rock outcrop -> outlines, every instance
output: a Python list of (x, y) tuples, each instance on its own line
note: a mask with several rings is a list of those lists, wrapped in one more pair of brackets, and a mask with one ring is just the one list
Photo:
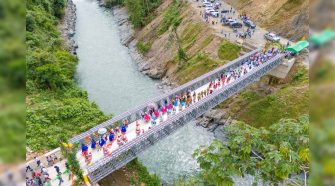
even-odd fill
[(75, 32), (76, 16), (76, 7), (72, 0), (68, 0), (67, 6), (65, 9), (65, 14), (62, 20), (61, 21), (61, 25), (60, 23), (59, 28), (61, 32), (62, 37), (64, 40), (65, 47), (71, 54), (76, 55), (76, 50), (78, 47), (74, 39)]

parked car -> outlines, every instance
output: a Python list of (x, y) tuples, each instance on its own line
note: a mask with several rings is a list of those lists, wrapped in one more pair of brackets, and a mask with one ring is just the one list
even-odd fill
[(256, 27), (256, 25), (250, 20), (247, 20), (243, 21), (246, 26), (250, 28), (255, 29)]
[(205, 9), (206, 14), (211, 14), (211, 12), (215, 12), (216, 11), (212, 8), (208, 7)]
[(277, 42), (281, 41), (280, 40), (279, 36), (276, 35), (276, 34), (268, 32), (268, 34), (267, 32), (264, 36), (264, 38), (270, 41)]
[(220, 12), (222, 13), (229, 13), (229, 12), (228, 8), (226, 11), (225, 9)]
[(235, 20), (231, 19), (227, 19), (223, 20), (223, 25), (227, 25), (225, 26), (232, 24), (230, 23), (237, 22)]
[(203, 5), (203, 7), (212, 7), (212, 4), (209, 2), (204, 2)]
[(206, 6), (205, 11), (216, 11), (211, 7), (207, 7)]
[(219, 17), (219, 12), (217, 11), (211, 11), (210, 14), (214, 17)]
[(206, 7), (213, 7), (212, 3), (208, 2), (203, 4), (205, 8)]
[(232, 22), (230, 24), (231, 29), (232, 28), (241, 28), (243, 25), (240, 23), (236, 21)]

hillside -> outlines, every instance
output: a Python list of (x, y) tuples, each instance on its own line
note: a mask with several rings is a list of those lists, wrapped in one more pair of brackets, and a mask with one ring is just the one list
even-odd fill
[(227, 0), (227, 2), (240, 11), (251, 17), (254, 21), (262, 27), (275, 32), (291, 40), (298, 40), (303, 37), (308, 35), (309, 23), (309, 1), (301, 0), (270, 0), (266, 1), (262, 0)]
[[(151, 77), (156, 78), (168, 78), (174, 82), (181, 84), (201, 75), (239, 56), (242, 49), (238, 45), (231, 43), (216, 35), (212, 29), (198, 16), (194, 16), (199, 13), (193, 9), (190, 4), (184, 1), (182, 3), (170, 0), (166, 0), (158, 7), (155, 14), (157, 15), (150, 23), (135, 33), (135, 38), (136, 46), (143, 55), (147, 62), (139, 64), (140, 70)], [(228, 55), (220, 53), (227, 51), (218, 50), (220, 47), (228, 49), (232, 48), (233, 52)], [(175, 18), (181, 21), (175, 32), (173, 30), (173, 22)]]
[[(177, 84), (182, 84), (199, 76), (238, 57), (244, 51), (248, 51), (248, 49), (236, 43), (229, 42), (215, 33), (212, 26), (201, 19), (198, 12), (187, 2), (180, 3), (170, 0), (166, 0), (154, 11), (155, 17), (147, 25), (140, 29), (136, 29), (133, 43), (143, 55), (146, 60), (139, 64), (140, 70), (152, 77), (157, 78), (168, 79)], [(300, 115), (308, 113), (308, 72), (302, 64), (305, 57), (297, 58), (297, 63), (291, 71), (286, 79), (282, 80), (276, 79), (274, 83), (269, 84), (271, 77), (266, 76), (243, 92), (227, 100), (218, 107), (222, 109), (222, 115), (226, 118), (230, 117), (241, 120), (254, 126), (266, 126), (269, 124), (277, 122), (280, 118), (298, 118)], [(263, 26), (273, 29), (277, 29), (274, 18), (280, 16), (285, 16), (287, 19), (280, 21), (279, 24), (286, 24), (284, 20), (289, 20), (294, 19), (296, 11), (306, 4), (299, 5), (286, 1), (270, 1), (260, 7), (267, 10), (267, 18), (257, 15), (254, 19), (263, 23)], [(251, 12), (258, 11), (257, 7), (251, 7), (257, 1), (250, 1), (248, 5), (241, 6), (241, 4), (235, 2), (237, 7), (247, 8), (251, 8)], [(172, 22), (177, 17), (181, 21), (174, 34)], [(177, 47), (181, 47), (185, 52), (187, 59), (182, 59)], [(298, 34), (294, 36), (299, 39), (299, 33), (303, 33), (305, 28), (298, 27)], [(283, 29), (290, 29), (290, 27), (283, 27), (280, 33), (284, 32), (288, 35), (294, 31), (287, 32)], [(176, 37), (176, 32), (179, 37), (179, 45)], [(287, 8), (293, 6), (292, 10)]]

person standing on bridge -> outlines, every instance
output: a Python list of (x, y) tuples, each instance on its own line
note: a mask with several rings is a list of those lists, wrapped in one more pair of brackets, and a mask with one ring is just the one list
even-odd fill
[(91, 148), (94, 150), (96, 147), (96, 142), (94, 138), (92, 136), (91, 143)]
[(168, 115), (172, 115), (171, 114), (173, 110), (173, 104), (170, 102), (168, 105)]
[(178, 99), (177, 96), (175, 100), (174, 98), (172, 101), (172, 103), (174, 107), (173, 106), (173, 111), (175, 114), (176, 110), (177, 106), (178, 108)]
[(109, 135), (109, 141), (112, 142), (113, 142), (115, 137), (114, 136), (114, 132), (112, 130)]
[(88, 146), (86, 146), (83, 142), (81, 145), (82, 154), (86, 154), (88, 150)]
[(125, 119), (124, 122), (125, 127), (128, 128), (129, 121), (127, 120), (129, 119)]
[(150, 117), (148, 113), (145, 113), (144, 118), (144, 120), (147, 124), (149, 122), (151, 118)]
[(153, 113), (156, 119), (160, 116), (158, 109), (154, 110), (154, 113)]
[(126, 134), (127, 130), (125, 125), (124, 124), (121, 128), (121, 134), (124, 135)]
[(122, 143), (121, 138), (122, 140), (121, 135), (118, 135), (117, 139), (117, 143), (119, 146), (123, 145), (123, 141)]
[(106, 142), (102, 136), (99, 140), (99, 142), (98, 142), (100, 147), (103, 147), (106, 143)]
[(114, 129), (115, 133), (115, 134), (119, 134), (120, 130), (118, 126)]
[(140, 126), (137, 120), (136, 122), (136, 134), (137, 136), (140, 135), (141, 131)]

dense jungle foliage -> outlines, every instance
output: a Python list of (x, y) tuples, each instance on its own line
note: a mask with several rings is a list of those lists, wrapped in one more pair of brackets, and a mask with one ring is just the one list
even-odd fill
[(27, 96), (26, 100), (27, 108), (27, 116), (26, 120), (27, 126), (27, 146), (33, 150), (38, 150), (59, 147), (59, 137), (70, 137), (84, 131), (109, 118), (98, 109), (97, 105), (88, 101), (86, 92), (78, 88), (75, 83), (74, 78), (75, 69), (78, 59), (68, 52), (64, 50), (63, 42), (57, 27), (64, 13), (64, 8), (66, 5), (66, 0), (28, 0), (27, 4), (26, 23), (26, 36), (27, 54), (26, 58), (27, 68), (27, 80), (26, 84)]

